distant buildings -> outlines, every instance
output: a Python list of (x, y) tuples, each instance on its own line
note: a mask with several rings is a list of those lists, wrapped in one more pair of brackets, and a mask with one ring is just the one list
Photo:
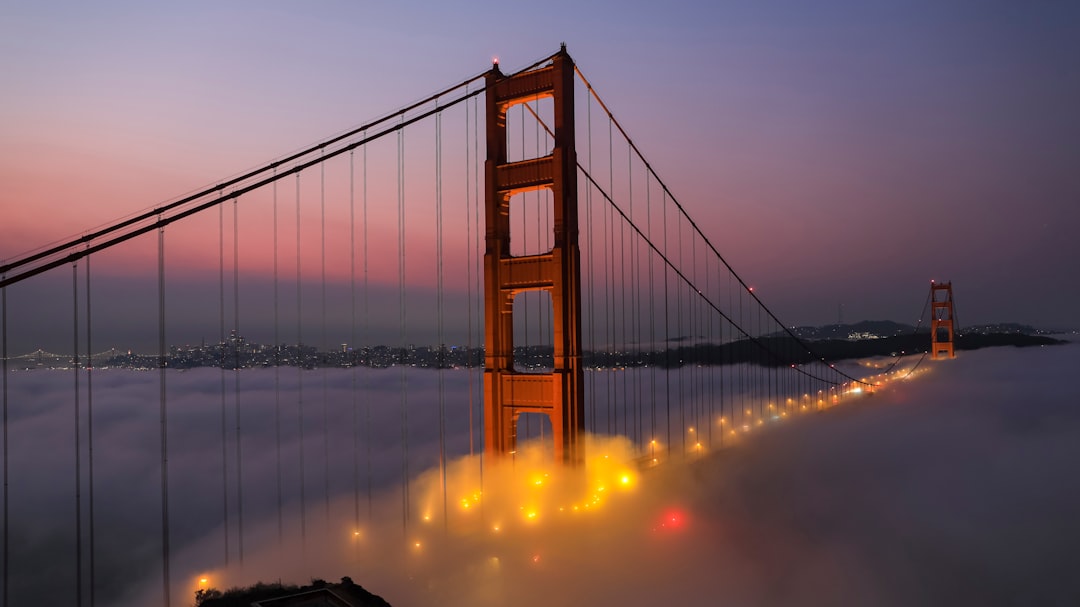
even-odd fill
[[(205, 367), (231, 369), (263, 368), (279, 366), (300, 367), (305, 369), (366, 367), (387, 368), (404, 365), (429, 369), (478, 368), (484, 365), (484, 347), (410, 344), (404, 347), (383, 345), (357, 347), (341, 344), (325, 351), (309, 344), (261, 344), (249, 341), (234, 331), (221, 343), (171, 346), (164, 360), (166, 368), (185, 369)], [(677, 367), (686, 364), (730, 364), (744, 362), (769, 364), (756, 355), (746, 340), (722, 343), (671, 344), (667, 349), (634, 348), (585, 350), (582, 355), (586, 368), (605, 369), (645, 366)], [(851, 342), (851, 346), (829, 347), (830, 360), (868, 355), (866, 348), (855, 347), (858, 342), (877, 341), (882, 342), (925, 337), (928, 342), (928, 327), (919, 328), (888, 321), (867, 321), (851, 325), (828, 325), (820, 327), (791, 327), (791, 335), (808, 342)], [(94, 354), (89, 360), (81, 354), (76, 361), (70, 354), (58, 354), (39, 350), (8, 358), (9, 370), (92, 368), (98, 369), (119, 368), (139, 370), (159, 369), (162, 361), (157, 354), (143, 354), (113, 348)], [(1014, 322), (963, 327), (957, 337), (995, 336), (999, 338), (1048, 335), (1052, 333)], [(515, 367), (521, 372), (545, 372), (553, 366), (553, 349), (549, 344), (515, 347)], [(785, 331), (758, 337), (759, 341), (792, 340)], [(903, 347), (917, 349), (919, 345), (912, 343)]]

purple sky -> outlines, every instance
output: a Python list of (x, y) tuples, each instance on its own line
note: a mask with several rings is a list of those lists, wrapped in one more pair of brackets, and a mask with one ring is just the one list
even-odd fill
[(563, 41), (652, 163), (720, 251), (788, 325), (834, 322), (842, 302), (846, 321), (886, 318), (913, 323), (931, 278), (954, 281), (960, 323), (1015, 321), (1044, 326), (1075, 326), (1079, 307), (1080, 123), (1080, 9), (1070, 3), (945, 2), (891, 3), (601, 3), (356, 3), (198, 2), (163, 4), (129, 2), (7, 4), (0, 9), (0, 73), (3, 83), (0, 129), (0, 258), (6, 258), (164, 201), (368, 120), (487, 68), (494, 55), (510, 70), (555, 51)]

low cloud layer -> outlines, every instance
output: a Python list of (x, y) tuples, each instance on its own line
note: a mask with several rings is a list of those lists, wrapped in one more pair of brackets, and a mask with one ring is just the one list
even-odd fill
[[(218, 589), (261, 580), (305, 583), (314, 576), (331, 580), (347, 575), (395, 605), (640, 605), (694, 603), (752, 605), (1073, 604), (1080, 596), (1080, 585), (1069, 572), (1079, 535), (1080, 483), (1074, 469), (1080, 458), (1080, 389), (1070, 377), (1080, 362), (1080, 345), (1026, 349), (999, 348), (963, 353), (955, 360), (923, 365), (929, 372), (844, 406), (775, 423), (732, 447), (690, 461), (644, 466), (624, 439), (591, 437), (588, 467), (579, 474), (558, 474), (542, 455), (524, 449), (503, 465), (464, 456), (449, 460), (445, 480), (439, 470), (437, 421), (414, 419), (413, 450), (414, 481), (404, 494), (398, 436), (373, 436), (374, 498), (355, 500), (351, 408), (330, 409), (330, 476), (323, 471), (321, 378), (306, 377), (306, 518), (301, 538), (296, 490), (289, 491), (278, 533), (272, 389), (245, 420), (245, 557), (242, 566), (236, 555), (236, 515), (232, 514), (230, 566), (222, 566), (220, 413), (211, 405), (171, 403), (170, 434), (178, 437), (170, 464), (174, 529), (174, 604), (189, 604), (201, 576)], [(98, 522), (98, 595), (103, 604), (143, 605), (161, 602), (156, 500), (156, 378), (145, 376), (143, 395), (124, 377), (125, 388), (101, 393), (132, 396), (95, 401)], [(47, 582), (52, 602), (73, 602), (73, 476), (70, 483), (72, 451), (40, 445), (64, 445), (70, 398), (48, 373), (28, 373), (11, 386), (35, 405), (18, 411), (12, 443), (12, 591)], [(220, 400), (220, 376), (211, 371), (174, 375), (193, 399)], [(397, 428), (399, 375), (394, 370), (380, 379), (387, 406), (371, 409), (390, 428)], [(283, 478), (292, 487), (299, 481), (295, 420), (283, 434)], [(432, 373), (407, 376), (411, 396), (437, 399)], [(455, 423), (446, 434), (452, 454), (467, 446), (468, 426)], [(327, 391), (348, 390), (350, 376), (329, 374)], [(271, 372), (240, 381), (273, 387)], [(446, 389), (467, 393), (467, 383)], [(446, 373), (451, 383), (465, 376)]]

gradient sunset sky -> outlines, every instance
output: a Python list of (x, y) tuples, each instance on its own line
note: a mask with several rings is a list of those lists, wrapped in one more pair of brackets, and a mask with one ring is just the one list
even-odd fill
[(834, 323), (841, 303), (845, 321), (880, 319), (915, 322), (930, 279), (953, 280), (962, 324), (1013, 321), (1048, 327), (1080, 326), (1080, 6), (1073, 2), (638, 2), (213, 2), (3, 2), (0, 10), (0, 258), (6, 259), (198, 188), (380, 115), (486, 69), (496, 55), (508, 71), (552, 54), (562, 41), (663, 178), (723, 255), (788, 325)]

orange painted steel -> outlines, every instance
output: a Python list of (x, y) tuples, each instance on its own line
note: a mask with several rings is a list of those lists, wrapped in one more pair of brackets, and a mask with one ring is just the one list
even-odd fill
[(943, 358), (955, 358), (954, 341), (954, 309), (951, 282), (939, 283), (931, 281), (931, 301), (932, 311), (931, 334), (931, 358), (935, 360)]
[[(485, 454), (508, 455), (516, 451), (517, 421), (521, 413), (540, 413), (550, 418), (554, 443), (555, 461), (575, 465), (583, 462), (584, 396), (581, 344), (580, 254), (578, 240), (577, 173), (574, 115), (574, 63), (563, 47), (549, 65), (511, 76), (504, 76), (495, 65), (485, 78), (487, 156), (485, 167), (486, 249), (484, 259), (485, 319)], [(515, 295), (532, 290), (548, 291), (553, 309), (554, 366), (551, 373), (521, 373), (514, 370), (513, 303)], [(551, 190), (553, 201), (553, 249), (547, 253), (513, 257), (510, 253), (510, 199), (514, 194), (545, 188)], [(514, 105), (548, 97), (554, 100), (554, 147), (548, 156), (507, 163), (507, 110)]]

